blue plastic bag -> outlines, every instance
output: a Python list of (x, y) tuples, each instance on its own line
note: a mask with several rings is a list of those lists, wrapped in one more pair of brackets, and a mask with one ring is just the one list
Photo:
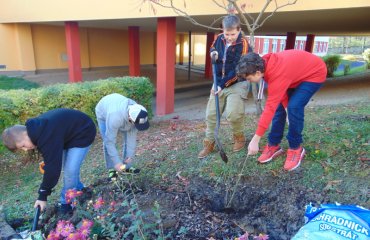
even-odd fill
[(311, 205), (306, 206), (305, 221), (306, 223), (291, 240), (294, 240), (347, 240), (351, 239), (360, 240), (370, 240), (370, 211), (362, 207), (353, 205), (327, 204), (323, 204), (318, 208), (314, 207)]

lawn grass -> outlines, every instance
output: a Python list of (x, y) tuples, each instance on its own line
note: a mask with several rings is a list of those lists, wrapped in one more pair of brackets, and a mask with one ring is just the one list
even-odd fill
[(15, 89), (27, 89), (38, 88), (39, 86), (39, 84), (25, 80), (25, 79), (17, 77), (11, 77), (0, 75), (0, 89), (6, 90)]
[[(369, 161), (360, 161), (369, 158), (370, 130), (370, 121), (369, 116), (370, 108), (369, 101), (353, 105), (343, 106), (307, 107), (304, 135), (304, 146), (307, 151), (307, 155), (300, 168), (304, 173), (300, 183), (308, 188), (326, 192), (330, 202), (340, 202), (346, 204), (358, 204), (370, 209), (370, 193), (369, 189), (370, 175)], [(257, 164), (255, 156), (247, 157), (245, 151), (232, 154), (232, 142), (229, 124), (221, 124), (220, 137), (229, 158), (229, 164), (223, 163), (217, 152), (202, 160), (197, 159), (197, 155), (201, 147), (205, 125), (203, 121), (169, 120), (151, 124), (149, 131), (139, 132), (137, 153), (138, 165), (142, 171), (136, 180), (148, 186), (158, 186), (166, 188), (175, 183), (181, 184), (181, 179), (190, 180), (199, 177), (221, 184), (234, 183), (239, 176), (246, 178), (269, 176), (273, 175), (278, 179), (288, 179), (291, 173), (283, 171), (284, 158), (280, 157), (268, 164)], [(19, 161), (20, 157), (11, 153), (6, 153), (0, 156), (0, 204), (4, 206), (8, 218), (25, 217), (32, 218), (33, 210), (33, 205), (41, 178), (37, 162), (26, 163)], [(106, 176), (105, 165), (101, 151), (102, 145), (99, 137), (97, 137), (82, 168), (82, 174), (83, 182), (88, 185)], [(247, 115), (245, 131), (248, 139), (252, 138), (256, 125), (256, 115)], [(49, 200), (49, 205), (58, 200), (61, 181)], [(288, 144), (285, 138), (282, 145), (285, 150)], [(266, 140), (264, 137), (261, 147)]]

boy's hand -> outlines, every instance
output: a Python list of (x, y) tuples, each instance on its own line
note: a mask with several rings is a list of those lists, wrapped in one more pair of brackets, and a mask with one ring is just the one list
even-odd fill
[(212, 87), (211, 92), (212, 95), (217, 95), (217, 94), (221, 95), (221, 92), (222, 90), (220, 86), (216, 87), (218, 88), (216, 92), (214, 91), (214, 87)]
[(257, 135), (254, 135), (254, 136), (250, 142), (248, 146), (248, 155), (254, 155), (258, 153), (259, 149), (259, 142), (261, 137)]
[(120, 172), (125, 171), (126, 167), (126, 165), (121, 163), (119, 163), (114, 166), (114, 167), (116, 171)]
[(216, 51), (212, 51), (210, 54), (211, 59), (213, 60), (217, 60), (218, 58), (218, 52)]
[(37, 206), (40, 206), (40, 210), (43, 211), (45, 210), (47, 203), (47, 201), (36, 200), (35, 205), (34, 203), (34, 208), (37, 208)]

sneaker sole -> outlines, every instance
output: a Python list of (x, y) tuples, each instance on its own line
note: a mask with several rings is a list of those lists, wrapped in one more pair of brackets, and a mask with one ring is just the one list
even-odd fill
[(291, 169), (290, 169), (286, 171), (291, 171), (297, 169), (300, 165), (302, 160), (304, 159), (305, 155), (305, 149), (303, 148), (301, 155), (301, 159), (295, 167)]
[(280, 149), (280, 150), (274, 153), (269, 159), (262, 161), (260, 161), (258, 160), (259, 163), (266, 163), (283, 154), (284, 154), (284, 153), (283, 149)]

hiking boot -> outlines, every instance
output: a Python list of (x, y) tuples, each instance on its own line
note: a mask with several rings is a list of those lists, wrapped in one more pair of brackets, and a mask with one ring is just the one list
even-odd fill
[(272, 146), (266, 145), (260, 157), (258, 158), (258, 162), (263, 163), (264, 163), (268, 162), (277, 157), (283, 154), (284, 152), (282, 148), (278, 145), (276, 146)]
[(245, 145), (246, 141), (244, 134), (235, 134), (233, 135), (234, 143), (233, 148), (233, 152), (237, 152), (243, 149)]
[(291, 171), (295, 169), (299, 166), (305, 155), (305, 149), (302, 147), (297, 148), (299, 149), (288, 149), (287, 153), (287, 157), (284, 165), (284, 169), (288, 171)]
[(210, 141), (206, 139), (204, 139), (203, 142), (203, 149), (199, 152), (198, 157), (200, 159), (202, 159), (209, 155), (209, 154), (215, 150), (214, 147), (215, 149), (215, 143), (214, 141)]

